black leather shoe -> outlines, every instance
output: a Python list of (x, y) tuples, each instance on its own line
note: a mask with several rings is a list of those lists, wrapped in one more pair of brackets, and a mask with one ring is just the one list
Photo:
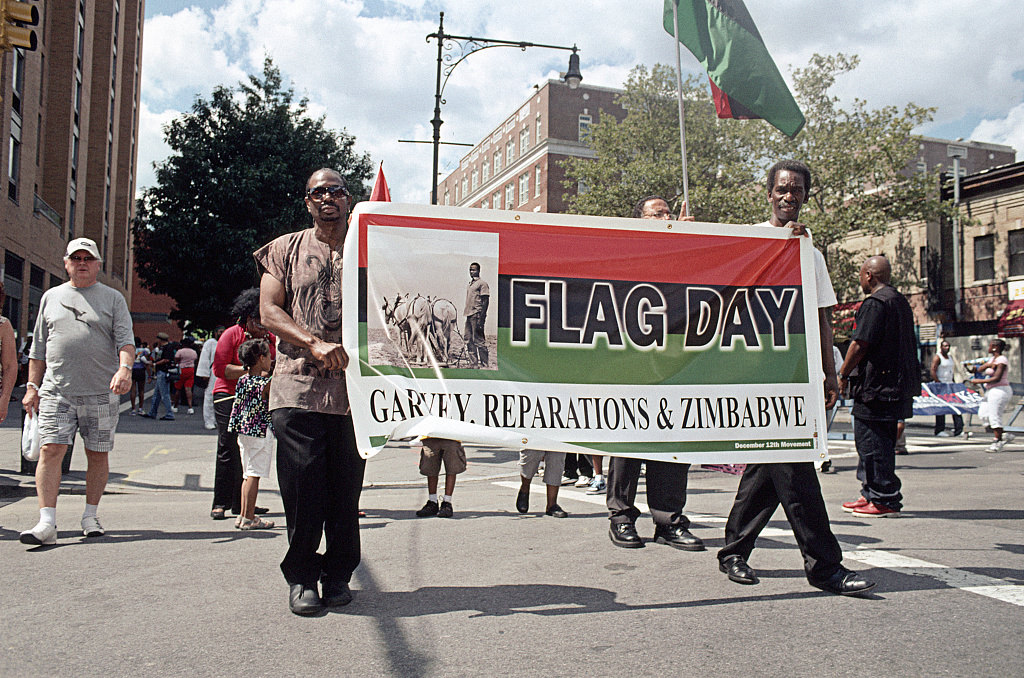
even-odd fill
[(527, 492), (520, 491), (517, 496), (516, 503), (516, 508), (519, 513), (524, 514), (529, 510), (529, 493)]
[(731, 556), (720, 562), (720, 571), (725, 572), (730, 580), (737, 583), (747, 585), (753, 585), (760, 582), (754, 571), (741, 556)]
[(628, 522), (624, 523), (613, 523), (609, 529), (609, 536), (614, 545), (624, 548), (643, 548), (645, 545), (639, 536), (633, 523)]
[(290, 584), (289, 606), (292, 613), (303, 616), (310, 616), (318, 614), (322, 609), (322, 603), (316, 585), (309, 586), (301, 584)]
[(554, 504), (545, 510), (546, 515), (558, 518), (564, 518), (568, 517), (568, 513), (561, 508), (558, 504)]
[(256, 506), (254, 509), (254, 515), (263, 515), (269, 513), (270, 509), (266, 507), (260, 507)]
[(326, 607), (339, 607), (349, 604), (353, 598), (348, 583), (339, 581), (326, 580), (322, 582), (323, 595), (322, 596), (322, 604)]
[(415, 513), (416, 517), (428, 517), (437, 515), (439, 511), (439, 506), (437, 501), (428, 500), (422, 508)]
[(654, 538), (655, 543), (668, 545), (678, 549), (690, 551), (704, 551), (705, 549), (703, 541), (691, 533), (685, 528), (681, 526), (663, 525), (656, 526)]
[(857, 573), (841, 567), (834, 575), (824, 580), (808, 579), (811, 585), (824, 591), (839, 595), (857, 595), (872, 589), (877, 584), (867, 580)]

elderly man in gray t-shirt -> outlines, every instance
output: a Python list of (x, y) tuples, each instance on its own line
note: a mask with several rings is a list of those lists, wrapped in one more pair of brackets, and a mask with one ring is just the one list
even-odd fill
[(77, 431), (83, 437), (87, 454), (86, 508), (81, 521), (83, 534), (88, 537), (101, 536), (104, 532), (95, 514), (108, 478), (108, 453), (112, 450), (118, 415), (119, 397), (130, 389), (135, 350), (132, 323), (125, 299), (119, 292), (97, 281), (101, 258), (95, 242), (87, 238), (77, 238), (68, 244), (64, 262), (70, 281), (47, 291), (42, 297), (34, 331), (34, 340), (29, 357), (29, 375), (23, 406), (30, 416), (38, 416), (41, 447), (36, 473), (36, 482), (41, 518), (36, 526), (20, 535), (21, 543), (35, 546), (55, 543), (57, 534), (55, 514), (61, 474), (61, 463)]

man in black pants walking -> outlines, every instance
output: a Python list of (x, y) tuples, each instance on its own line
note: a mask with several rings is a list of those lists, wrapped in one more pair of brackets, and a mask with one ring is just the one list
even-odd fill
[[(873, 588), (875, 584), (842, 566), (841, 547), (832, 532), (813, 462), (750, 464), (745, 468), (725, 530), (725, 545), (718, 553), (720, 568), (732, 581), (742, 584), (758, 584), (758, 578), (747, 562), (757, 537), (781, 503), (803, 556), (806, 576), (811, 585), (829, 592), (844, 595), (855, 595)], [(798, 223), (799, 211), (806, 200), (811, 183), (810, 171), (804, 164), (793, 161), (781, 161), (770, 168), (767, 179), (768, 196), (772, 209), (772, 217), (765, 225), (791, 229), (796, 233), (806, 232), (803, 225)], [(826, 409), (831, 407), (839, 396), (832, 349), (831, 308), (837, 301), (822, 254), (814, 249), (814, 257), (822, 363), (824, 372)]]

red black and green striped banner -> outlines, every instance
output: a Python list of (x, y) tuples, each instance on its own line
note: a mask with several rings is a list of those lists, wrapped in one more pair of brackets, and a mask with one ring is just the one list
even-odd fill
[[(363, 202), (353, 215), (344, 255), (344, 309), (345, 348), (354, 359), (345, 373), (361, 451), (368, 457), (390, 439), (429, 435), (471, 442), (705, 463), (810, 460), (824, 453), (825, 421), (811, 241), (772, 227), (687, 223)], [(467, 321), (485, 291), (487, 310), (479, 330)], [(471, 263), (480, 267), (479, 282), (470, 278)]]

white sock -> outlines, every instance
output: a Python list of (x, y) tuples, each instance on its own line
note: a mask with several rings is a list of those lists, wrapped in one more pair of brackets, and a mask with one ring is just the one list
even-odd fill
[(443, 501), (451, 503), (452, 497), (452, 495), (449, 495), (445, 494), (447, 495), (442, 495), (443, 499)]
[(600, 483), (604, 481), (604, 479), (603, 474), (597, 474), (594, 476), (594, 480)]
[(97, 514), (98, 504), (95, 505), (86, 503), (85, 508), (82, 517), (83, 519), (89, 517), (96, 517)]
[(434, 494), (430, 494), (428, 495), (428, 499), (429, 501), (438, 502), (438, 496), (435, 492)]
[(44, 507), (39, 509), (40, 517), (40, 522), (55, 526), (55, 519), (56, 507)]

